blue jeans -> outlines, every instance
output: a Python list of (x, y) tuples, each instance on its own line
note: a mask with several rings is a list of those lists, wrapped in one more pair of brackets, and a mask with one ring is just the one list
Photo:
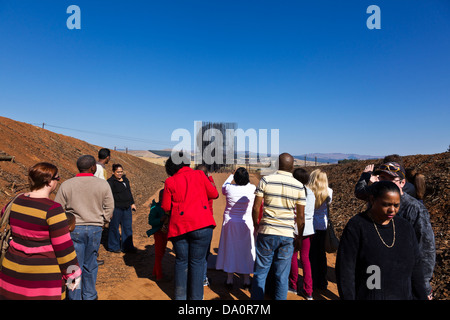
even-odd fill
[[(120, 208), (114, 208), (113, 216), (111, 220), (109, 225), (108, 242), (108, 251), (117, 251), (121, 250), (125, 252), (130, 250), (134, 248), (132, 234), (132, 211), (130, 207), (126, 209)], [(122, 237), (120, 234), (119, 229), (119, 225), (121, 225)]]
[(67, 298), (70, 300), (93, 300), (97, 298), (96, 284), (98, 267), (97, 260), (98, 252), (100, 244), (102, 232), (102, 227), (98, 226), (81, 225), (76, 227), (71, 233), (71, 236), (74, 246), (79, 264), (82, 272), (81, 277), (81, 287), (73, 291), (69, 290), (67, 292)]
[(287, 297), (290, 268), (294, 248), (293, 243), (294, 238), (265, 234), (258, 234), (256, 244), (256, 258), (254, 268), (254, 275), (252, 285), (252, 289), (251, 300), (263, 300), (265, 291), (266, 280), (272, 265), (273, 271), (275, 288), (274, 289), (274, 300), (286, 300)]
[(212, 238), (213, 229), (211, 226), (186, 233), (171, 239), (176, 256), (175, 267), (175, 300), (202, 300), (204, 289), (203, 285), (205, 262), (207, 252)]

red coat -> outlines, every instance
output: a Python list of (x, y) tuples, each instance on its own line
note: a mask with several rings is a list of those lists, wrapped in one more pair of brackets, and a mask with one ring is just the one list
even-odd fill
[(202, 171), (198, 170), (194, 170), (187, 166), (182, 168), (174, 175), (166, 179), (161, 207), (166, 212), (171, 212), (169, 226), (168, 237), (174, 237), (209, 226), (216, 226), (212, 213), (209, 207), (209, 199), (217, 199), (219, 195), (217, 190)]

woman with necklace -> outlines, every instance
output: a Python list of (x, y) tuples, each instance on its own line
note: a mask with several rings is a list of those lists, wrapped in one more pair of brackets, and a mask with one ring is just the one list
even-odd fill
[(417, 241), (412, 227), (408, 221), (396, 215), (400, 205), (400, 190), (392, 181), (380, 181), (373, 185), (370, 197), (370, 209), (355, 216), (349, 220), (342, 234), (337, 255), (336, 267), (337, 284), (341, 300), (396, 300), (427, 299), (423, 280), (424, 276), (420, 264)]

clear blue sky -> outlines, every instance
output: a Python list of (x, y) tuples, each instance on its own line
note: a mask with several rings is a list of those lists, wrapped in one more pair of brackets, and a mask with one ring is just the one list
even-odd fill
[[(0, 115), (27, 123), (45, 123), (63, 128), (46, 127), (51, 130), (109, 148), (160, 149), (174, 146), (169, 137), (176, 128), (185, 128), (193, 132), (194, 121), (236, 122), (241, 129), (280, 129), (280, 151), (294, 154), (339, 152), (382, 156), (393, 153), (403, 155), (445, 152), (450, 142), (450, 0), (412, 1), (389, 0), (313, 1), (216, 0), (126, 1), (30, 1), (0, 0)], [(77, 4), (81, 10), (81, 30), (69, 30), (66, 25), (68, 5)], [(369, 30), (366, 25), (368, 5), (377, 4), (381, 10), (381, 30)]]

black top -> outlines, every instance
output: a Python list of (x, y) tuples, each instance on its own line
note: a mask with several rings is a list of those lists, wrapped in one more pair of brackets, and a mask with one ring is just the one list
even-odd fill
[(116, 208), (120, 208), (125, 209), (129, 208), (133, 203), (134, 205), (134, 200), (131, 192), (129, 180), (124, 176), (122, 177), (123, 181), (117, 180), (114, 175), (107, 180), (111, 188), (114, 199), (115, 205)]
[[(414, 228), (419, 248), (419, 252), (421, 257), (424, 276), (424, 285), (426, 286), (428, 294), (430, 294), (432, 290), (430, 282), (433, 275), (436, 259), (435, 238), (430, 219), (429, 212), (423, 204), (405, 192), (402, 193), (400, 201), (400, 209), (396, 215), (407, 220)], [(370, 173), (363, 173), (355, 188), (355, 196), (362, 200), (368, 200), (371, 186), (367, 184), (368, 178), (370, 178)]]
[[(418, 245), (414, 230), (409, 222), (396, 215), (388, 225), (376, 225), (377, 230), (366, 211), (355, 216), (349, 220), (342, 234), (337, 255), (336, 268), (337, 284), (340, 298), (346, 300), (398, 300), (427, 299), (424, 276), (418, 249)], [(394, 224), (395, 222), (395, 242), (391, 249), (387, 247), (393, 244)], [(386, 244), (383, 244), (381, 237)]]

